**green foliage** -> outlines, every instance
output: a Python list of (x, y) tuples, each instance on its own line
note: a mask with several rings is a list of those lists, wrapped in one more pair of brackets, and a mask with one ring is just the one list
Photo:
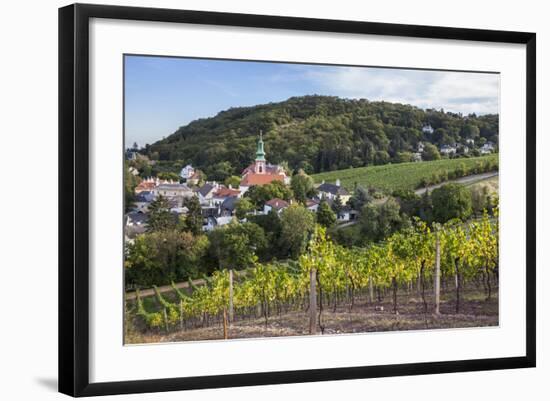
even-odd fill
[(274, 181), (268, 184), (262, 185), (254, 186), (248, 189), (244, 196), (250, 200), (254, 204), (256, 208), (262, 208), (266, 202), (273, 198), (277, 198), (282, 199), (287, 201), (291, 200), (294, 196), (293, 191), (282, 182), (278, 181)]
[(129, 166), (127, 161), (125, 161), (124, 181), (125, 201), (125, 207), (126, 211), (130, 210), (133, 204), (135, 197), (135, 189), (137, 185), (138, 185), (140, 181), (139, 177), (134, 176), (129, 170)]
[(224, 181), (224, 185), (227, 187), (231, 186), (233, 188), (239, 188), (240, 183), (241, 181), (241, 177), (233, 175), (234, 176), (227, 177)]
[[(321, 96), (292, 97), (282, 102), (246, 107), (236, 107), (218, 113), (215, 117), (196, 120), (178, 129), (170, 136), (146, 148), (145, 151), (150, 158), (161, 161), (173, 161), (184, 160), (205, 171), (210, 179), (222, 181), (233, 174), (238, 174), (253, 161), (258, 133), (263, 130), (267, 159), (273, 163), (287, 162), (291, 170), (304, 169), (308, 174), (387, 163), (398, 154), (415, 150), (418, 142), (433, 143), (454, 141), (459, 142), (467, 136), (476, 135), (469, 127), (478, 127), (480, 138), (498, 143), (498, 115), (468, 116), (434, 110), (425, 110), (409, 105)], [(422, 126), (429, 123), (438, 133), (438, 137), (434, 138), (421, 132)]]
[(402, 229), (411, 224), (407, 216), (400, 213), (400, 208), (399, 204), (394, 198), (390, 197), (384, 203), (375, 205), (373, 204), (368, 204), (362, 209), (359, 222), (362, 233), (368, 240), (376, 242), (388, 237), (393, 233)]
[(248, 213), (252, 212), (255, 208), (254, 204), (247, 198), (241, 198), (236, 201), (235, 208), (235, 213), (238, 219), (242, 220), (246, 217)]
[[(223, 181), (230, 177), (235, 173), (235, 169), (229, 161), (220, 161), (216, 163), (211, 165), (205, 168), (207, 176), (212, 180)], [(206, 144), (209, 142), (205, 142), (205, 146)]]
[(348, 202), (348, 205), (353, 209), (359, 211), (368, 203), (372, 202), (373, 198), (371, 194), (370, 194), (368, 190), (360, 186), (356, 186), (353, 193)]
[(133, 243), (127, 243), (126, 248), (125, 266), (126, 284), (144, 286), (168, 284), (173, 280), (181, 280), (188, 277), (197, 275), (203, 264), (203, 259), (208, 248), (208, 240), (205, 235), (194, 236), (190, 233), (176, 230), (165, 230), (161, 231), (145, 233), (136, 237)]
[(291, 178), (291, 185), (290, 185), (296, 200), (302, 203), (305, 203), (307, 198), (312, 198), (315, 194), (314, 182), (312, 178), (306, 174), (301, 170)]
[(458, 184), (447, 184), (433, 190), (431, 195), (433, 208), (433, 217), (435, 221), (443, 223), (456, 218), (462, 220), (467, 219), (472, 213), (472, 201), (470, 191), (466, 188)]
[(232, 223), (219, 227), (211, 231), (208, 236), (210, 243), (209, 254), (219, 268), (224, 268), (238, 270), (244, 269), (254, 265), (257, 259), (257, 255), (262, 253), (266, 247), (267, 243), (264, 231), (261, 227), (254, 223), (247, 222), (245, 223), (232, 222)]
[(329, 228), (335, 224), (337, 219), (336, 215), (326, 201), (322, 200), (319, 205), (317, 212), (317, 223), (324, 227)]
[(280, 246), (283, 254), (288, 257), (295, 259), (304, 252), (309, 238), (315, 227), (315, 219), (314, 214), (301, 205), (293, 204), (281, 212), (281, 229)]
[(177, 174), (173, 172), (160, 172), (156, 175), (159, 179), (172, 181), (179, 182), (180, 176)]
[(442, 182), (443, 178), (449, 178), (456, 169), (465, 166), (467, 175), (493, 171), (498, 171), (498, 154), (494, 154), (477, 158), (445, 159), (429, 162), (419, 162), (392, 164), (380, 166), (363, 167), (312, 175), (316, 183), (327, 182), (333, 182), (339, 178), (343, 186), (351, 192), (357, 186), (365, 188), (376, 188), (390, 193), (396, 190), (415, 189)]
[(191, 196), (193, 197), (186, 198), (183, 202), (183, 206), (187, 208), (188, 210), (183, 219), (183, 228), (188, 231), (195, 235), (202, 234), (203, 220), (201, 205), (197, 196)]
[[(416, 219), (413, 224), (388, 236), (381, 243), (362, 248), (346, 248), (332, 242), (324, 228), (318, 225), (312, 230), (306, 249), (296, 264), (260, 264), (254, 262), (246, 272), (233, 283), (234, 291), (233, 303), (236, 313), (249, 314), (251, 310), (260, 304), (267, 322), (270, 311), (285, 305), (299, 310), (302, 306), (301, 300), (309, 292), (309, 272), (314, 268), (317, 272), (317, 296), (331, 301), (335, 307), (341, 298), (347, 303), (351, 295), (353, 305), (354, 291), (364, 291), (371, 285), (379, 290), (407, 288), (418, 279), (427, 282), (433, 281), (436, 233), (423, 221)], [(486, 212), (480, 220), (464, 224), (454, 220), (440, 227), (437, 234), (441, 248), (441, 272), (444, 278), (452, 277), (459, 272), (461, 280), (477, 280), (498, 269), (498, 208), (495, 208), (495, 218), (491, 219)], [(205, 324), (208, 316), (219, 317), (229, 305), (229, 274), (227, 269), (215, 271), (205, 285), (197, 285), (190, 281), (191, 295), (184, 294), (172, 283), (177, 302), (171, 302), (155, 288), (155, 298), (160, 311), (150, 312), (137, 291), (135, 314), (152, 330), (169, 329), (188, 320)], [(394, 310), (398, 306), (394, 297)]]
[(171, 214), (170, 210), (170, 206), (168, 200), (164, 196), (159, 195), (154, 201), (150, 203), (149, 210), (148, 231), (162, 231), (172, 229), (176, 227), (176, 221), (175, 217)]
[(430, 143), (425, 143), (424, 146), (424, 150), (422, 153), (422, 158), (424, 161), (428, 161), (439, 160), (441, 157), (439, 152), (436, 146)]

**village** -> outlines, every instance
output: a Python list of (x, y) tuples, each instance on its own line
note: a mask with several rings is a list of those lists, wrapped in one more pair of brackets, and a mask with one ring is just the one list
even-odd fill
[[(242, 171), (241, 180), (238, 186), (227, 185), (214, 181), (201, 182), (201, 173), (191, 165), (187, 165), (181, 169), (179, 181), (150, 177), (143, 179), (135, 188), (135, 197), (129, 212), (125, 216), (125, 227), (126, 240), (130, 242), (138, 235), (144, 233), (147, 229), (149, 206), (155, 199), (162, 197), (166, 199), (170, 207), (170, 212), (176, 216), (188, 214), (188, 210), (185, 204), (189, 198), (196, 197), (200, 203), (203, 220), (203, 231), (207, 232), (236, 220), (239, 220), (236, 215), (238, 201), (243, 198), (252, 187), (265, 185), (277, 182), (286, 187), (290, 186), (291, 178), (282, 166), (268, 164), (262, 136), (260, 132), (254, 162)], [(353, 220), (357, 217), (358, 212), (347, 205), (351, 195), (341, 184), (338, 179), (333, 183), (323, 182), (315, 187), (315, 194), (305, 200), (304, 206), (314, 214), (318, 211), (320, 203), (324, 201), (331, 207), (336, 201), (336, 220), (341, 223)], [(296, 200), (290, 199), (273, 198), (248, 213), (255, 215), (266, 215), (272, 212), (280, 214)], [(128, 174), (134, 174), (135, 169), (130, 168)], [(246, 222), (246, 217), (241, 220)]]

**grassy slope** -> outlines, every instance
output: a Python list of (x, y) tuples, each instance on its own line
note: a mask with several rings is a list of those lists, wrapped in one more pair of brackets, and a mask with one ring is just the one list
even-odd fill
[(498, 154), (491, 155), (473, 158), (449, 159), (445, 159), (428, 162), (416, 162), (354, 168), (323, 173), (313, 175), (315, 182), (319, 183), (323, 180), (333, 183), (336, 179), (340, 179), (343, 186), (349, 190), (353, 189), (355, 183), (366, 188), (372, 187), (388, 191), (399, 189), (416, 189), (423, 178), (428, 178), (437, 173), (454, 171), (462, 162), (467, 168), (474, 167), (479, 161), (483, 162), (487, 160), (494, 160), (498, 161)]

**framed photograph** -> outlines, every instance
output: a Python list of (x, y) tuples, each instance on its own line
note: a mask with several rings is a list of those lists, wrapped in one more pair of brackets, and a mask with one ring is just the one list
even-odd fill
[(208, 12), (77, 4), (59, 9), (59, 391), (74, 396), (85, 396), (531, 367), (535, 366), (535, 33), (531, 33)]

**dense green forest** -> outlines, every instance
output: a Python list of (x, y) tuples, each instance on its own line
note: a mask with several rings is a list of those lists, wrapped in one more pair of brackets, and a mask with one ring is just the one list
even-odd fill
[[(263, 131), (269, 163), (287, 163), (290, 169), (302, 169), (308, 173), (313, 173), (403, 161), (406, 154), (415, 150), (419, 141), (432, 143), (438, 146), (455, 143), (465, 143), (467, 139), (473, 139), (478, 146), (488, 141), (498, 144), (498, 115), (469, 116), (432, 109), (425, 110), (409, 105), (384, 102), (373, 102), (363, 99), (355, 100), (324, 96), (305, 96), (291, 98), (282, 102), (246, 107), (232, 108), (221, 112), (212, 118), (198, 119), (178, 129), (171, 135), (151, 145), (146, 145), (142, 151), (152, 159), (176, 168), (183, 164), (190, 163), (202, 170), (212, 179), (223, 179), (228, 176), (240, 173), (253, 159), (258, 132)], [(429, 124), (434, 129), (433, 133), (422, 133), (422, 127)]]

